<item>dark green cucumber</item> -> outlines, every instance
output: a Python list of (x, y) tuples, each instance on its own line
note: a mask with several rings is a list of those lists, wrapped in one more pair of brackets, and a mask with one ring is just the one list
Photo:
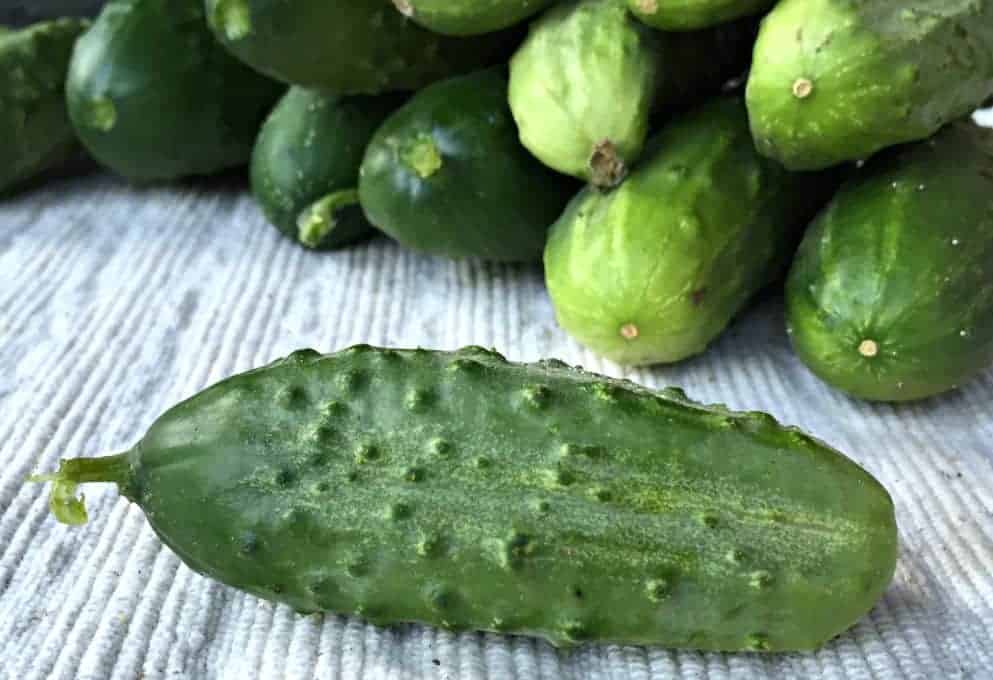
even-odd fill
[(0, 33), (0, 192), (7, 191), (70, 159), (78, 148), (74, 134), (66, 113), (65, 81), (73, 46), (88, 24), (85, 20), (61, 19), (41, 23), (16, 31), (5, 29)]
[(417, 94), (383, 124), (369, 145), (362, 166), (359, 186), (361, 203), (371, 223), (404, 245), (418, 251), (455, 258), (474, 257), (497, 261), (538, 261), (549, 229), (576, 188), (572, 182), (542, 167), (521, 145), (506, 100), (507, 81), (500, 69), (491, 69), (437, 83)]
[(551, 231), (544, 258), (547, 283), (560, 325), (593, 351), (621, 364), (647, 364), (678, 361), (703, 351), (757, 291), (783, 273), (806, 221), (814, 216), (836, 184), (820, 176), (792, 175), (754, 151), (744, 105), (739, 97), (715, 100), (666, 127), (652, 142), (644, 160), (620, 186), (607, 194), (590, 188), (575, 198)]
[(687, 107), (695, 100), (718, 89), (730, 77), (741, 74), (746, 67), (755, 30), (753, 21), (690, 34), (661, 34), (634, 20), (619, 0), (584, 0), (559, 4), (533, 23), (528, 37), (511, 61), (509, 100), (523, 145), (547, 166), (602, 187), (615, 186), (641, 154), (653, 112), (662, 116)]
[(468, 39), (441, 36), (421, 28), (401, 14), (386, 0), (206, 0), (209, 21), (217, 37), (234, 54), (257, 70), (289, 83), (341, 94), (375, 94), (396, 90), (416, 90), (433, 81), (500, 61), (517, 38), (516, 32), (504, 32)]
[(864, 159), (887, 146), (927, 138), (948, 122), (969, 114), (993, 93), (993, 0), (782, 0), (763, 21), (746, 93), (753, 132), (759, 150), (794, 170), (817, 169), (850, 160)]
[(993, 133), (965, 122), (947, 128), (931, 140), (883, 154), (867, 163), (829, 205), (803, 241), (787, 285), (787, 321), (793, 344), (803, 361), (825, 381), (857, 397), (874, 400), (901, 401), (924, 398), (957, 387), (993, 365)]
[(366, 145), (381, 122), (400, 102), (394, 97), (359, 97), (343, 98), (293, 86), (273, 110), (261, 130), (252, 155), (251, 176), (253, 193), (267, 217), (282, 233), (309, 248), (321, 250), (335, 249), (371, 235), (374, 231), (363, 214), (358, 197), (358, 176)]
[(668, 31), (685, 31), (701, 29), (766, 11), (774, 5), (777, 0), (627, 0), (628, 9), (640, 20), (652, 27)]
[(401, 13), (431, 31), (451, 35), (474, 35), (492, 32), (511, 26), (533, 15), (552, 4), (555, 0), (393, 0), (393, 3)]
[(70, 68), (67, 89), (69, 115), (81, 141), (96, 160), (123, 177), (139, 181), (172, 179), (194, 175), (204, 175), (244, 164), (249, 158), (258, 129), (282, 89), (279, 85), (253, 72), (230, 56), (214, 40), (206, 26), (201, 0), (113, 0), (106, 5), (91, 29), (78, 41)]
[(760, 413), (738, 414), (689, 402), (677, 389), (657, 394), (630, 383), (592, 375), (552, 361), (531, 365), (513, 364), (487, 349), (468, 348), (453, 353), (356, 347), (328, 356), (305, 350), (265, 367), (224, 381), (166, 412), (132, 450), (116, 457), (64, 461), (56, 475), (51, 507), (64, 522), (85, 522), (85, 510), (74, 496), (77, 483), (111, 481), (143, 509), (156, 533), (193, 569), (235, 587), (304, 611), (353, 612), (377, 623), (418, 621), (454, 629), (537, 634), (559, 645), (602, 640), (715, 650), (775, 651), (814, 648), (854, 623), (876, 602), (891, 581), (898, 549), (894, 509), (887, 491), (862, 468), (825, 445)]

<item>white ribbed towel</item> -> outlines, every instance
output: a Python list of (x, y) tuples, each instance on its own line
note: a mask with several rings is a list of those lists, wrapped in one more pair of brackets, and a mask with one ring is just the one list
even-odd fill
[[(818, 383), (789, 350), (779, 301), (771, 298), (751, 311), (703, 357), (673, 367), (625, 372), (588, 354), (556, 327), (539, 268), (450, 262), (405, 252), (383, 238), (337, 254), (311, 254), (276, 236), (242, 188), (213, 181), (177, 188), (130, 188), (104, 175), (56, 182), (0, 204), (0, 678), (4, 680), (178, 678), (240, 680), (255, 678), (451, 679), (844, 678), (992, 678), (993, 662), (993, 373), (944, 398), (898, 408), (857, 403)], [(128, 448), (163, 410), (214, 381), (308, 345), (326, 352), (354, 343), (450, 348), (468, 344), (492, 345), (516, 361), (555, 357), (653, 386), (680, 385), (695, 399), (770, 412), (787, 423), (799, 425), (847, 452), (886, 484), (896, 501), (902, 548), (895, 582), (883, 601), (862, 623), (817, 653), (776, 656), (702, 654), (594, 645), (563, 653), (532, 639), (452, 634), (414, 625), (382, 630), (345, 617), (304, 617), (196, 576), (156, 539), (141, 514), (106, 486), (87, 489), (91, 523), (78, 529), (60, 526), (47, 514), (45, 488), (23, 482), (32, 471), (54, 469), (59, 458), (112, 452)]]

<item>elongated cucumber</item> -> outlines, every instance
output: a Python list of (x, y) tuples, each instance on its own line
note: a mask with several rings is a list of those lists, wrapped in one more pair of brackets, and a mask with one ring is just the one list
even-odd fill
[(355, 613), (377, 623), (420, 621), (456, 630), (477, 629), (539, 635), (561, 646), (591, 640), (717, 650), (777, 651), (814, 648), (851, 625), (880, 597), (893, 575), (897, 546), (894, 512), (888, 492), (864, 470), (829, 447), (760, 413), (739, 414), (695, 404), (676, 389), (660, 393), (551, 362), (517, 365), (488, 350), (470, 347), (453, 353), (358, 346), (327, 356), (306, 349), (263, 368), (227, 379), (166, 412), (131, 451), (114, 457), (65, 460), (56, 475), (51, 507), (62, 521), (85, 522), (85, 510), (74, 494), (79, 482), (116, 482), (125, 496), (140, 505), (157, 534), (193, 569), (240, 589), (304, 610)]

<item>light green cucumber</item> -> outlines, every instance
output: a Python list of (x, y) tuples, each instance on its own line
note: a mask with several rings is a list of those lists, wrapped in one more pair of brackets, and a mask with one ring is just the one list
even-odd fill
[(632, 365), (675, 362), (700, 353), (720, 334), (754, 294), (784, 272), (802, 229), (835, 186), (828, 178), (791, 174), (754, 151), (744, 105), (740, 98), (720, 98), (675, 121), (654, 138), (644, 160), (620, 186), (607, 194), (589, 188), (578, 194), (551, 230), (544, 258), (547, 283), (560, 326), (593, 351), (616, 362)]
[(747, 98), (753, 134), (759, 151), (796, 170), (818, 169), (847, 161), (865, 159), (887, 146), (928, 138), (948, 123), (970, 113), (993, 93), (993, 0), (782, 0), (764, 20), (755, 49), (754, 64), (747, 84)]
[(619, 0), (583, 0), (558, 4), (533, 23), (528, 38), (511, 59), (509, 101), (523, 145), (548, 167), (607, 189), (618, 184), (641, 155), (653, 113), (662, 116), (689, 107), (696, 99), (719, 88), (725, 80), (744, 71), (755, 25), (744, 22), (715, 30), (683, 34), (661, 34), (633, 19)]

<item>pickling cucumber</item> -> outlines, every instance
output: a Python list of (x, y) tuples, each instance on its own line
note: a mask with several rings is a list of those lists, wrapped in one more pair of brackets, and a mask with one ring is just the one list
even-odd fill
[(111, 0), (76, 45), (66, 86), (69, 116), (80, 139), (95, 160), (119, 175), (135, 181), (170, 180), (188, 176), (205, 175), (247, 163), (261, 123), (284, 88), (254, 72), (226, 53), (214, 40), (206, 24), (201, 0)]
[(470, 38), (455, 38), (432, 33), (406, 18), (387, 0), (205, 0), (209, 21), (216, 36), (232, 53), (258, 71), (288, 83), (338, 94), (375, 94), (398, 90), (415, 90), (437, 80), (499, 62), (518, 39), (514, 30)]
[(556, 0), (393, 0), (393, 3), (402, 14), (432, 31), (450, 35), (474, 35), (492, 32), (513, 25), (540, 11)]
[(758, 150), (795, 170), (817, 169), (851, 160), (861, 160), (888, 146), (928, 138), (948, 123), (970, 113), (993, 93), (993, 0), (783, 0), (765, 17), (754, 51), (754, 64), (748, 80), (747, 99), (753, 132)]
[(620, 186), (607, 194), (589, 187), (575, 198), (551, 230), (544, 258), (547, 285), (560, 326), (591, 350), (618, 363), (633, 365), (676, 362), (704, 351), (756, 292), (784, 273), (803, 229), (836, 187), (834, 178), (791, 173), (754, 151), (744, 104), (738, 96), (715, 99), (669, 124), (651, 142), (643, 160)]
[(709, 30), (683, 34), (655, 32), (632, 18), (619, 0), (583, 0), (558, 4), (532, 23), (528, 37), (511, 59), (509, 101), (523, 145), (548, 167), (605, 188), (616, 186), (641, 155), (653, 113), (659, 118), (690, 107), (700, 98), (720, 88), (729, 77), (740, 75), (746, 67), (755, 30), (754, 22), (744, 21)]
[(993, 365), (993, 132), (964, 121), (947, 128), (931, 140), (881, 154), (862, 167), (815, 222), (798, 252), (787, 285), (787, 323), (794, 348), (806, 364), (827, 382), (855, 396), (871, 400), (906, 401), (931, 396), (960, 386)]
[(383, 119), (400, 103), (396, 97), (340, 97), (293, 86), (276, 106), (260, 131), (252, 156), (251, 179), (253, 194), (271, 223), (287, 236), (308, 248), (320, 250), (336, 249), (374, 233), (359, 204), (358, 189), (359, 170), (367, 143)]
[(829, 447), (760, 413), (732, 413), (721, 407), (695, 405), (676, 389), (659, 393), (548, 361), (523, 366), (479, 347), (448, 352), (355, 347), (328, 356), (304, 349), (261, 369), (227, 379), (169, 410), (129, 452), (106, 458), (65, 460), (55, 476), (51, 507), (62, 521), (81, 523), (87, 518), (75, 486), (89, 482), (116, 482), (124, 496), (141, 506), (157, 535), (193, 569), (230, 585), (305, 612), (321, 610), (356, 614), (380, 624), (415, 620), (455, 630), (487, 630), (543, 636), (557, 645), (609, 641), (716, 650), (776, 651), (815, 648), (866, 614), (890, 583), (898, 550), (894, 509), (887, 491), (862, 468)]
[(79, 148), (66, 112), (65, 83), (69, 62), (75, 42), (89, 24), (83, 19), (58, 19), (13, 31), (0, 27), (0, 192), (5, 192), (71, 158)]
[(709, 27), (743, 17), (761, 13), (774, 5), (777, 0), (627, 0), (627, 5), (632, 14), (645, 23), (655, 28), (668, 31), (687, 31)]
[(438, 82), (418, 93), (384, 122), (369, 144), (361, 168), (359, 184), (360, 201), (371, 223), (405, 246), (418, 251), (457, 259), (472, 257), (504, 262), (540, 260), (548, 230), (576, 189), (575, 183), (543, 167), (521, 146), (506, 99), (507, 79), (499, 67)]

